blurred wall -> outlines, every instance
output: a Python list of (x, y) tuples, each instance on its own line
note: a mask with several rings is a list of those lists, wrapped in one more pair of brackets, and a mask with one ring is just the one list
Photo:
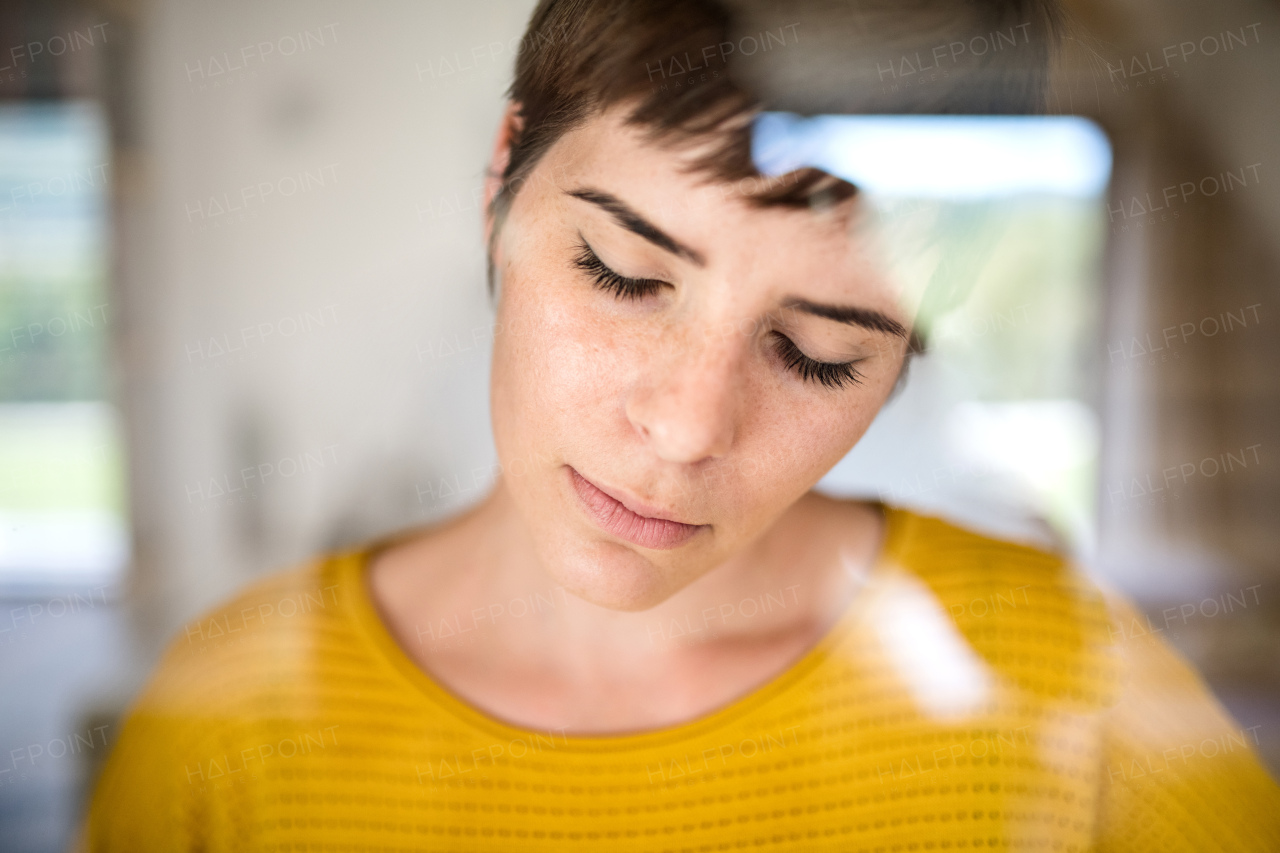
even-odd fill
[[(1212, 583), (1241, 581), (1274, 569), (1280, 487), (1268, 458), (1275, 448), (1279, 384), (1272, 369), (1280, 355), (1274, 332), (1275, 291), (1280, 282), (1280, 192), (1274, 170), (1280, 158), (1280, 142), (1274, 134), (1274, 98), (1280, 83), (1280, 17), (1272, 4), (1233, 1), (1209, 7), (1196, 3), (1088, 0), (1077, 11), (1095, 40), (1075, 47), (1076, 66), (1060, 97), (1073, 97), (1099, 113), (1117, 143), (1119, 164), (1109, 216), (1112, 234), (1105, 384), (1109, 394), (1108, 454), (1101, 505), (1110, 548), (1109, 571), (1149, 595), (1194, 593), (1204, 588), (1206, 569), (1213, 573)], [(1145, 485), (1148, 472), (1159, 487), (1169, 466), (1178, 467), (1177, 488), (1157, 493)], [(1219, 460), (1220, 474), (1204, 460), (1231, 453), (1236, 460)], [(1158, 574), (1158, 591), (1146, 580)], [(1245, 450), (1249, 465), (1237, 462)]]
[(338, 2), (153, 3), (138, 5), (129, 18), (135, 46), (120, 111), (129, 121), (119, 156), (123, 382), (130, 420), (137, 561), (131, 587), (151, 643), (264, 570), (282, 568), (332, 547), (433, 517), (478, 492), (492, 456), (487, 424), (487, 344), (492, 324), (485, 291), (478, 190), (516, 49), (531, 3), (461, 4), (386, 2), (370, 7)]
[(1280, 445), (1280, 341), (1276, 334), (1280, 265), (1280, 139), (1276, 135), (1275, 98), (1280, 89), (1280, 17), (1274, 4), (1239, 0), (1210, 4), (1177, 0), (1076, 0), (1070, 4), (1084, 30), (1072, 44), (1056, 92), (1057, 106), (1098, 116), (1113, 138), (1117, 164), (1109, 211), (1108, 297), (1104, 308), (1105, 352), (1099, 353), (1104, 392), (1104, 437), (1098, 493), (1100, 542), (1095, 571), (1128, 592), (1146, 613), (1146, 623), (1117, 629), (1124, 639), (1159, 633), (1188, 655), (1243, 726), (1259, 725), (1260, 747), (1274, 769), (1280, 765), (1280, 601), (1280, 487), (1276, 455)]

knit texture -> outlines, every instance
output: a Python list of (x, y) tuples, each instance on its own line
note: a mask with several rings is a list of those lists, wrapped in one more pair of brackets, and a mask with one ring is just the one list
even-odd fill
[[(1243, 730), (1226, 715), (1153, 626), (1050, 554), (970, 533), (937, 519), (890, 509), (884, 554), (847, 611), (819, 643), (786, 671), (729, 705), (686, 724), (631, 735), (589, 736), (525, 730), (496, 720), (448, 692), (414, 664), (383, 626), (364, 585), (365, 553), (341, 554), (261, 583), (181, 631), (132, 711), (96, 790), (84, 838), (93, 851), (386, 851), (533, 850), (686, 851), (755, 850), (927, 851), (967, 850), (1280, 851), (1280, 793), (1251, 751), (1258, 729)], [(433, 642), (478, 628), (465, 616), (430, 626)], [(709, 628), (697, 615), (656, 628), (665, 638)], [(739, 610), (787, 606), (781, 591), (734, 603)]]

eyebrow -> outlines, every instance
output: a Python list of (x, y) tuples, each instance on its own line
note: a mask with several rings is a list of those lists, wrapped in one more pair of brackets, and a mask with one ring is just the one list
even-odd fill
[(815, 316), (851, 325), (856, 325), (874, 331), (883, 332), (907, 339), (908, 333), (904, 326), (881, 312), (875, 310), (849, 306), (838, 306), (815, 303), (799, 298), (792, 298), (786, 301), (783, 307), (803, 312)]
[[(567, 191), (568, 195), (596, 205), (610, 214), (622, 226), (668, 252), (687, 259), (700, 266), (706, 266), (705, 258), (697, 251), (679, 242), (650, 222), (618, 198), (605, 192), (588, 187)], [(839, 306), (816, 303), (800, 298), (791, 298), (784, 303), (783, 307), (803, 312), (811, 315), (908, 339), (909, 334), (903, 325), (879, 311), (851, 306)]]
[(568, 195), (596, 205), (610, 214), (619, 225), (666, 251), (688, 260), (699, 266), (706, 266), (706, 260), (702, 254), (678, 241), (663, 231), (615, 196), (605, 192), (587, 188), (566, 191)]

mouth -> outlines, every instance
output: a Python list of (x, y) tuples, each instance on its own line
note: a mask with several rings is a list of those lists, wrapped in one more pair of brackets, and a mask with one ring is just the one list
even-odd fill
[(654, 512), (629, 500), (631, 506), (588, 480), (570, 466), (567, 466), (574, 489), (589, 515), (603, 530), (640, 547), (657, 550), (668, 550), (680, 547), (710, 525), (697, 525), (641, 513), (636, 510)]

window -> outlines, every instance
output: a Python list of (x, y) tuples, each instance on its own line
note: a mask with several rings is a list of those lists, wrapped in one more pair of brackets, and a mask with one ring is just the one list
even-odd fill
[(867, 189), (873, 215), (870, 224), (893, 271), (910, 292), (922, 293), (920, 320), (927, 332), (929, 352), (915, 363), (905, 393), (884, 410), (861, 443), (823, 480), (822, 489), (838, 493), (867, 495), (951, 517), (998, 534), (1063, 546), (1077, 557), (1088, 556), (1096, 540), (1101, 273), (1100, 264), (1106, 236), (1105, 195), (1111, 162), (1110, 145), (1098, 127), (1082, 119), (1062, 116), (1021, 118), (899, 117), (845, 119), (852, 135), (840, 149), (850, 162), (832, 164)]
[(93, 102), (66, 102), (0, 104), (0, 585), (9, 588), (67, 583), (99, 585), (117, 580), (129, 557), (120, 424), (112, 404), (109, 352), (112, 309), (107, 298), (109, 166), (107, 127), (103, 111)]

